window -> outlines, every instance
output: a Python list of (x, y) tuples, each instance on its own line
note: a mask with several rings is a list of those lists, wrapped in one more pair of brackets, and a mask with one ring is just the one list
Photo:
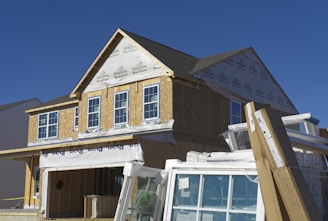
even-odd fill
[(38, 124), (38, 139), (42, 139), (51, 138), (57, 137), (58, 123), (58, 113), (56, 110), (55, 112), (51, 112), (42, 114), (39, 115)]
[(35, 168), (34, 166), (34, 196), (39, 196), (40, 184), (40, 169), (37, 165)]
[(128, 92), (126, 91), (123, 92), (115, 93), (114, 98), (115, 98), (114, 105), (114, 124), (127, 124), (128, 122)]
[(232, 101), (231, 100), (230, 116), (230, 124), (237, 124), (242, 122), (241, 108), (241, 104), (240, 102)]
[(148, 177), (137, 177), (135, 180), (134, 184), (133, 184), (135, 192), (131, 194), (130, 208), (128, 208), (127, 216), (127, 220), (153, 220), (154, 214), (154, 210), (156, 205), (157, 197), (158, 193), (155, 192), (160, 188), (158, 183), (156, 182), (156, 178)]
[(144, 120), (148, 120), (157, 119), (159, 118), (159, 85), (154, 85), (150, 86), (144, 87), (143, 106), (143, 116)]
[(93, 98), (89, 98), (88, 101), (88, 128), (95, 128), (100, 126), (100, 97), (95, 97)]
[(262, 200), (258, 193), (258, 189), (257, 176), (255, 175), (209, 174), (176, 174), (175, 186), (172, 205), (171, 216), (171, 221), (185, 220), (200, 221), (205, 220), (209, 220), (213, 221), (218, 220), (228, 221), (233, 220), (256, 220), (258, 200)]
[(79, 112), (78, 114), (79, 109), (80, 108), (76, 107), (74, 109), (74, 130), (77, 130), (78, 128), (78, 122)]

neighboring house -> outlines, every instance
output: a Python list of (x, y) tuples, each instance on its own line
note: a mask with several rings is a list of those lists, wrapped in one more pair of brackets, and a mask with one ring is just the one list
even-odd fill
[(259, 104), (268, 105), (280, 111), (282, 115), (296, 114), (297, 110), (253, 49), (252, 47), (203, 58), (197, 58), (119, 28), (113, 35), (86, 72), (69, 94), (27, 110), (30, 119), (29, 124), (28, 147), (11, 152), (0, 151), (2, 157), (25, 160), (27, 166), (24, 208), (38, 208), (45, 218), (72, 217), (84, 217), (89, 195), (111, 196), (114, 211), (121, 188), (125, 162), (145, 162), (146, 166), (164, 168), (166, 159), (171, 158), (185, 160), (186, 153), (191, 150), (200, 152), (229, 151), (229, 148), (220, 134), (226, 130), (228, 125), (245, 121), (243, 106), (247, 101), (253, 101)]
[[(28, 116), (25, 112), (25, 110), (41, 104), (41, 102), (36, 98), (25, 100), (4, 105), (0, 105), (0, 150), (19, 148), (26, 147), (28, 134), (27, 128), (28, 126)], [(5, 209), (17, 206), (23, 206), (19, 202), (23, 200), (24, 195), (25, 171), (25, 161), (1, 160), (0, 163), (0, 176), (2, 177), (0, 183), (0, 209)]]

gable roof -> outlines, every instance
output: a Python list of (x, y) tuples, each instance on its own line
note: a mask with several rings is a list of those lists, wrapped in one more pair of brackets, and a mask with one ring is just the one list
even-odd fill
[(124, 36), (130, 40), (133, 41), (143, 49), (148, 54), (152, 56), (160, 62), (163, 66), (167, 68), (167, 72), (174, 72), (171, 74), (179, 75), (183, 77), (187, 77), (186, 73), (189, 73), (190, 71), (198, 61), (199, 59), (195, 57), (182, 52), (171, 48), (159, 43), (146, 38), (125, 30), (121, 29), (117, 29), (117, 30), (110, 39), (86, 72), (73, 90), (70, 96), (73, 97), (77, 97), (81, 94), (88, 84), (92, 79), (121, 40)]
[(117, 29), (85, 73), (70, 94), (52, 100), (43, 104), (38, 108), (26, 111), (29, 112), (38, 111), (45, 108), (47, 109), (77, 102), (79, 97), (84, 91), (106, 61), (107, 59), (121, 41), (124, 38), (133, 43), (147, 55), (159, 62), (159, 63), (166, 71), (168, 75), (198, 82), (202, 80), (193, 76), (194, 74), (221, 62), (229, 58), (238, 54), (241, 54), (248, 50), (252, 52), (257, 57), (261, 64), (267, 71), (285, 96), (290, 101), (288, 97), (261, 60), (253, 48), (249, 47), (228, 52), (218, 54), (202, 58), (198, 58), (149, 39), (123, 29)]
[(124, 30), (124, 32), (128, 35), (140, 45), (155, 57), (167, 66), (172, 70), (173, 70), (175, 75), (182, 76), (184, 76), (191, 71), (194, 66), (196, 65), (199, 60), (199, 59), (195, 57), (185, 53), (169, 47), (162, 44), (140, 36), (136, 34)]

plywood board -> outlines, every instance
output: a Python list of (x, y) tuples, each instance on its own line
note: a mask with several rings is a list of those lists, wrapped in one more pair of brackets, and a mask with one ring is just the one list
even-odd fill
[[(310, 192), (307, 184), (301, 172), (296, 158), (291, 145), (285, 128), (278, 113), (273, 111), (272, 109), (262, 109), (254, 112), (254, 109), (247, 113), (252, 117), (248, 120), (251, 131), (257, 131), (257, 136), (250, 137), (252, 140), (260, 143), (261, 151), (262, 155), (258, 155), (258, 152), (254, 152), (257, 156), (257, 158), (269, 158), (270, 168), (273, 174), (273, 178), (283, 202), (282, 202), (281, 206), (286, 208), (290, 220), (309, 220), (322, 220), (321, 216), (313, 197)], [(270, 202), (271, 198), (264, 198), (264, 201)], [(267, 211), (274, 208), (269, 207), (265, 209)], [(260, 179), (260, 183), (266, 182), (259, 177)]]

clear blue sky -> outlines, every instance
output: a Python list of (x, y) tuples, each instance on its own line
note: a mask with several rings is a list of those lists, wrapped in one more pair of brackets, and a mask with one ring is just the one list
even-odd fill
[(297, 108), (300, 113), (310, 112), (319, 119), (321, 127), (328, 127), (327, 79), (328, 55), (328, 1), (323, 0), (311, 1), (304, 1), (222, 0), (203, 1), (181, 0), (154, 1), (146, 0), (141, 1), (77, 0), (35, 0), (31, 1), (4, 0), (0, 1), (0, 74), (0, 105), (36, 97), (44, 102), (68, 93), (72, 90), (108, 40), (117, 28), (122, 28), (164, 44), (197, 57), (203, 57), (228, 51), (252, 46)]

